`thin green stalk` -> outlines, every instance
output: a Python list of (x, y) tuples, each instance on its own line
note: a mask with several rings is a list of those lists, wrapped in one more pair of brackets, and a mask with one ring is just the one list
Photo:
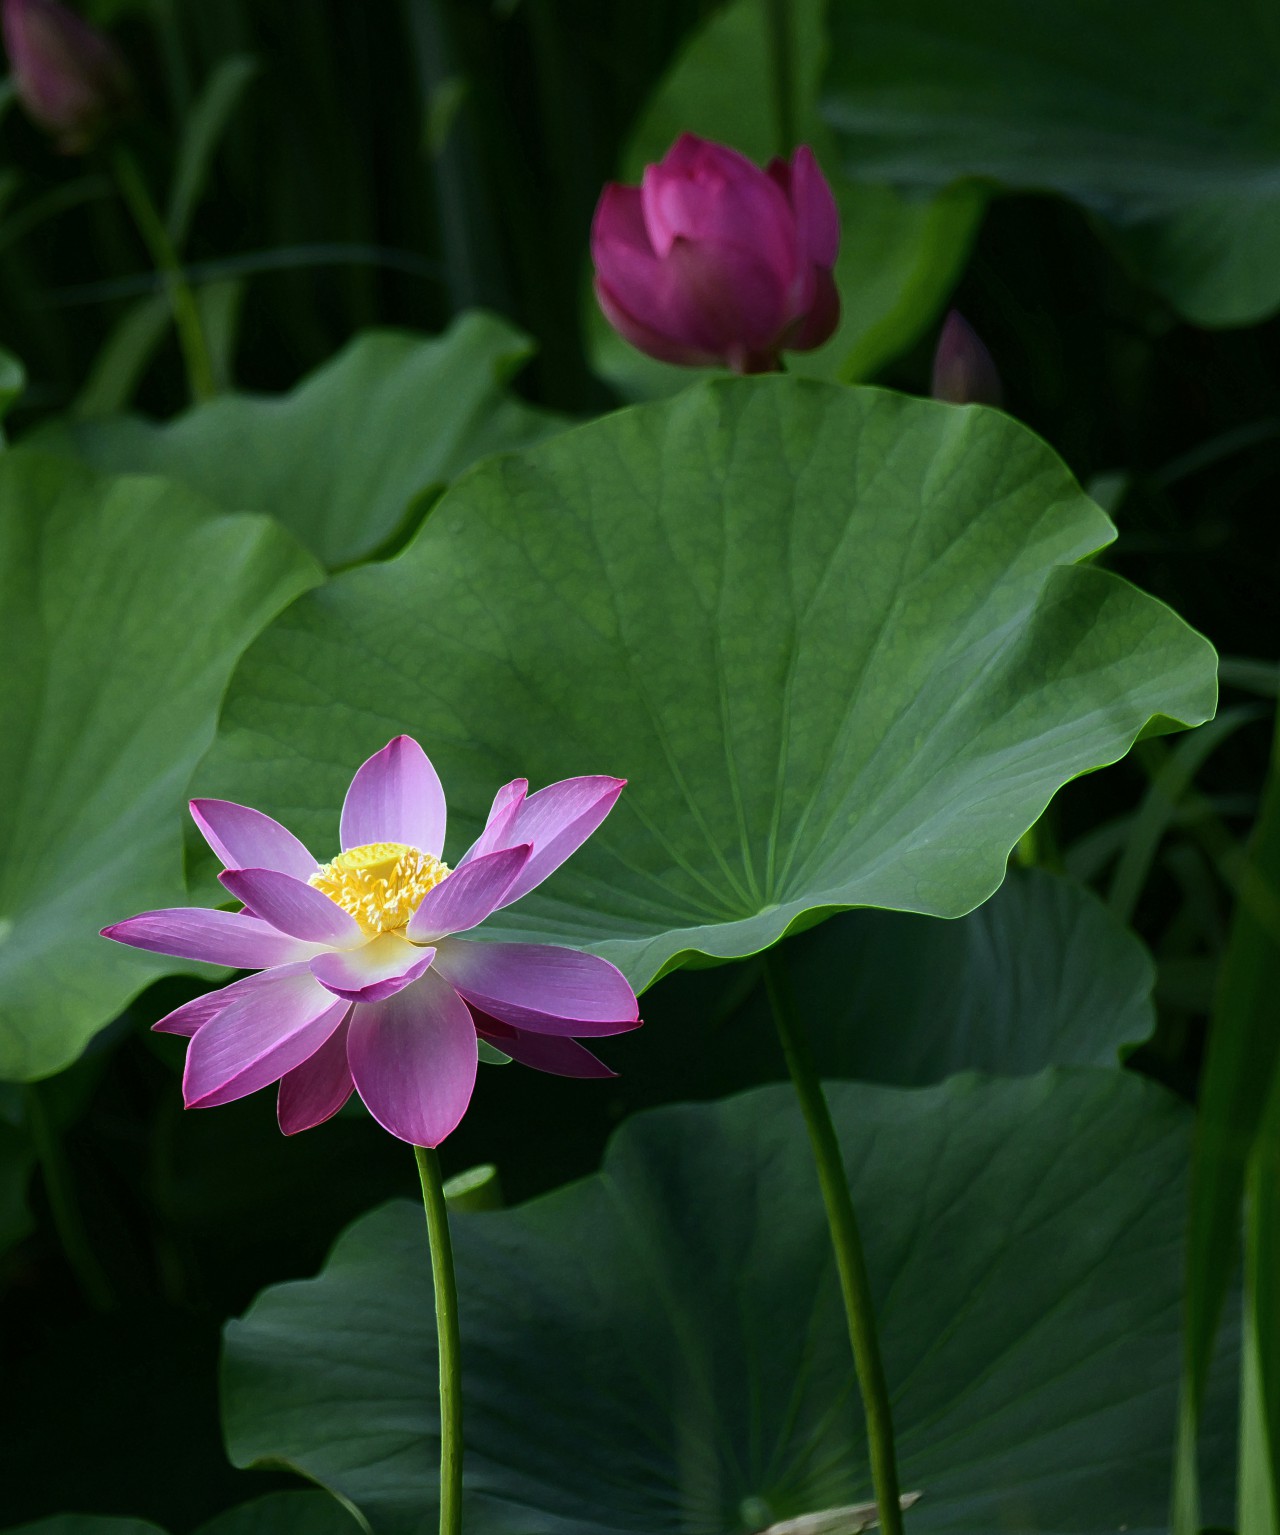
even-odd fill
[(763, 0), (771, 68), (775, 130), (775, 146), (778, 157), (789, 160), (796, 143), (794, 92), (794, 52), (792, 35), (791, 0)]
[(903, 1524), (889, 1393), (881, 1357), (866, 1265), (843, 1161), (830, 1112), (791, 993), (785, 968), (775, 948), (765, 955), (765, 978), (774, 1020), (810, 1138), (836, 1258), (851, 1344), (867, 1423), (869, 1451), (880, 1526), (885, 1535), (903, 1535)]
[(441, 1442), (439, 1535), (460, 1535), (462, 1516), (462, 1403), (459, 1329), (456, 1285), (446, 1199), (438, 1156), (434, 1149), (415, 1147), (430, 1245), (438, 1340)]
[(127, 150), (117, 147), (113, 152), (112, 163), (121, 192), (156, 269), (164, 278), (182, 351), (192, 397), (197, 401), (208, 400), (216, 393), (216, 384), (200, 314), (181, 262), (135, 160)]
[(57, 1132), (50, 1119), (39, 1084), (31, 1084), (26, 1090), (26, 1114), (54, 1226), (67, 1261), (90, 1305), (97, 1311), (108, 1311), (115, 1305), (111, 1285), (92, 1245), (82, 1219), (70, 1172)]

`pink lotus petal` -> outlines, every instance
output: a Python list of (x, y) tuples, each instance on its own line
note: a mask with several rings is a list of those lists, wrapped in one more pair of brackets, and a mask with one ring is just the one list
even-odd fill
[(348, 951), (330, 951), (316, 957), (310, 964), (311, 973), (333, 994), (351, 1002), (370, 1003), (385, 1000), (419, 979), (431, 965), (435, 955), (435, 949), (418, 947), (399, 936), (390, 933), (380, 935), (362, 947)]
[(281, 1078), (277, 1106), (278, 1121), (283, 1134), (292, 1135), (313, 1127), (334, 1116), (344, 1105), (355, 1088), (347, 1062), (348, 1021), (344, 1021), (315, 1054)]
[(813, 294), (806, 311), (787, 334), (782, 344), (786, 349), (801, 351), (812, 350), (824, 344), (834, 334), (840, 319), (840, 301), (838, 289), (831, 271), (814, 269)]
[(703, 141), (692, 146), (678, 146), (681, 154), (645, 168), (640, 189), (644, 225), (656, 255), (667, 259), (678, 241), (717, 246), (755, 253), (778, 284), (789, 285), (797, 268), (796, 221), (788, 199), (776, 182), (749, 158), (726, 146)]
[(351, 1005), (334, 999), (306, 970), (279, 977), (240, 996), (196, 1032), (188, 1047), (182, 1087), (187, 1107), (212, 1107), (234, 1101), (276, 1081), (314, 1054), (341, 1023)]
[(458, 868), (485, 854), (511, 846), (516, 840), (506, 834), (527, 793), (528, 779), (517, 779), (503, 786), (495, 796), (483, 831), (457, 864)]
[(266, 868), (227, 870), (219, 878), (224, 887), (277, 930), (308, 942), (345, 948), (357, 947), (367, 942), (368, 936), (354, 917), (316, 888), (290, 875)]
[[(727, 345), (739, 339), (733, 327), (740, 309), (734, 296), (718, 292), (721, 277), (730, 278), (737, 267), (746, 270), (750, 305), (785, 317), (787, 284), (779, 282), (759, 255), (718, 247), (687, 263), (681, 259), (657, 258), (644, 235), (639, 206), (640, 190), (612, 185), (605, 190), (595, 219), (592, 246), (598, 296), (612, 324), (615, 308), (630, 328), (622, 331), (635, 345), (642, 343), (629, 333), (633, 329), (661, 339), (663, 360), (680, 361), (686, 356), (705, 366), (720, 360)], [(679, 250), (687, 253), (689, 242), (681, 241)], [(665, 355), (674, 350), (682, 357)]]
[(190, 801), (190, 812), (206, 841), (227, 869), (261, 868), (272, 869), (306, 880), (317, 869), (317, 862), (303, 844), (278, 822), (258, 811), (230, 802), (213, 799), (199, 799)]
[(102, 936), (130, 946), (167, 955), (241, 969), (267, 969), (310, 959), (317, 951), (316, 944), (301, 941), (252, 916), (207, 908), (172, 908), (139, 915), (103, 929)]
[(479, 1036), (488, 1039), (501, 1051), (523, 1065), (551, 1074), (582, 1079), (602, 1079), (616, 1077), (616, 1073), (578, 1042), (570, 1038), (535, 1034), (502, 1027), (492, 1028), (496, 1021), (481, 1013), (474, 1016)]
[(812, 151), (808, 146), (802, 145), (795, 150), (792, 159), (789, 192), (789, 200), (794, 211), (802, 250), (816, 266), (830, 270), (836, 265), (840, 240), (840, 222), (838, 209), (830, 186), (822, 172)]
[(516, 1028), (560, 1035), (601, 1036), (624, 1032), (639, 1025), (638, 1004), (629, 984), (617, 968), (599, 957), (563, 947), (539, 944), (469, 942), (462, 940), (443, 940), (438, 948), (434, 972), (449, 982), (470, 1005)]
[(499, 903), (502, 907), (510, 904), (545, 880), (561, 864), (598, 828), (616, 803), (627, 780), (599, 775), (573, 778), (557, 782), (524, 799), (514, 814), (508, 836), (510, 843), (531, 843), (534, 853)]
[(365, 762), (357, 772), (346, 795), (341, 818), (341, 845), (343, 850), (380, 842), (402, 843), (438, 857), (443, 847), (446, 823), (445, 797), (437, 774), (418, 742), (402, 734)]
[(464, 1115), (474, 1087), (478, 1064), (475, 1029), (467, 1006), (450, 986), (438, 978), (432, 969), (415, 985), (382, 1002), (355, 1008), (348, 1035), (348, 1061), (359, 1095), (377, 1122), (398, 1138), (414, 1145), (435, 1147), (454, 1129)]
[(602, 278), (597, 275), (594, 285), (597, 300), (603, 313), (610, 324), (625, 340), (642, 352), (658, 360), (680, 366), (711, 367), (723, 364), (723, 359), (712, 351), (689, 346), (671, 339), (637, 319), (628, 311)]
[(305, 964), (283, 966), (260, 972), (204, 994), (169, 1013), (151, 1026), (152, 1031), (189, 1037), (248, 990), (260, 987), (283, 974), (291, 974), (307, 969)]
[(650, 239), (645, 223), (640, 188), (609, 182), (602, 193), (593, 218), (591, 236), (593, 249), (611, 246), (626, 248), (651, 260), (656, 260), (657, 254)]
[(190, 1001), (167, 1014), (151, 1026), (152, 1031), (189, 1037), (195, 1033), (200, 1026), (211, 1019), (227, 1005), (222, 990), (214, 990)]
[(407, 925), (406, 932), (410, 940), (429, 943), (448, 935), (474, 928), (499, 907), (512, 899), (510, 891), (530, 861), (534, 848), (526, 841), (520, 845), (485, 854), (462, 865), (426, 894)]

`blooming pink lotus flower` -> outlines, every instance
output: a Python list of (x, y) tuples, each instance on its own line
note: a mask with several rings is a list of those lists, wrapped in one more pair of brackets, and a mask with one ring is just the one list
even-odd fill
[(3, 0), (2, 20), (4, 40), (19, 101), (30, 117), (53, 135), (63, 152), (78, 153), (88, 149), (104, 125), (128, 106), (132, 98), (132, 79), (126, 62), (111, 40), (58, 0)]
[(601, 958), (555, 945), (468, 941), (458, 937), (537, 886), (600, 826), (625, 784), (611, 777), (569, 778), (529, 796), (525, 779), (499, 789), (483, 833), (452, 870), (441, 861), (447, 812), (439, 778), (417, 741), (400, 735), (361, 766), (341, 810), (341, 854), (323, 865), (283, 826), (254, 809), (219, 800), (193, 800), (192, 817), (225, 867), (220, 881), (244, 905), (243, 912), (183, 907), (146, 913), (106, 928), (102, 935), (137, 948), (259, 972), (186, 1004), (155, 1024), (156, 1030), (190, 1036), (183, 1082), (186, 1107), (219, 1106), (279, 1081), (278, 1117), (286, 1135), (312, 1127), (335, 1115), (355, 1089), (375, 1119), (395, 1136), (416, 1145), (435, 1147), (458, 1125), (469, 1103), (477, 1072), (477, 1036), (526, 1066), (564, 1075), (596, 1078), (613, 1074), (572, 1036), (608, 1036), (638, 1027), (637, 998), (620, 971)]
[(777, 369), (781, 350), (813, 350), (833, 335), (839, 316), (839, 298), (832, 275), (840, 239), (839, 215), (830, 189), (809, 147), (798, 147), (789, 164), (776, 159), (764, 170), (731, 148), (684, 133), (659, 164), (646, 166), (640, 188), (608, 183), (596, 208), (591, 239), (597, 298), (609, 322), (631, 345), (660, 360), (693, 366), (726, 365), (743, 374)]

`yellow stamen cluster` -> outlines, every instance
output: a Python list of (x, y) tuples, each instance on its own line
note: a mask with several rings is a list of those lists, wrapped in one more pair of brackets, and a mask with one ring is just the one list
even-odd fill
[(308, 883), (352, 915), (370, 936), (403, 929), (425, 895), (451, 873), (447, 865), (434, 856), (404, 844), (385, 842), (351, 848), (310, 875)]

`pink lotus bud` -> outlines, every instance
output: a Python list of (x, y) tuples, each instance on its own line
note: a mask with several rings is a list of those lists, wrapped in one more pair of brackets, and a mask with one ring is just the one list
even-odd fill
[(743, 374), (777, 369), (782, 349), (812, 350), (830, 338), (839, 318), (839, 298), (832, 275), (839, 244), (839, 218), (833, 195), (809, 147), (798, 147), (789, 164), (777, 159), (765, 170), (728, 147), (684, 133), (660, 163), (646, 167), (640, 188), (608, 183), (597, 206), (591, 236), (596, 295), (609, 322), (631, 345), (660, 360), (692, 366), (726, 365)]
[(958, 404), (977, 403), (995, 406), (1003, 405), (1002, 382), (989, 351), (973, 329), (956, 310), (951, 310), (943, 325), (934, 356), (931, 389), (932, 398)]
[(63, 153), (79, 153), (89, 148), (105, 125), (129, 105), (132, 94), (131, 76), (125, 61), (111, 40), (57, 0), (3, 0), (3, 33), (17, 96), (27, 113), (39, 125), (52, 134)]

